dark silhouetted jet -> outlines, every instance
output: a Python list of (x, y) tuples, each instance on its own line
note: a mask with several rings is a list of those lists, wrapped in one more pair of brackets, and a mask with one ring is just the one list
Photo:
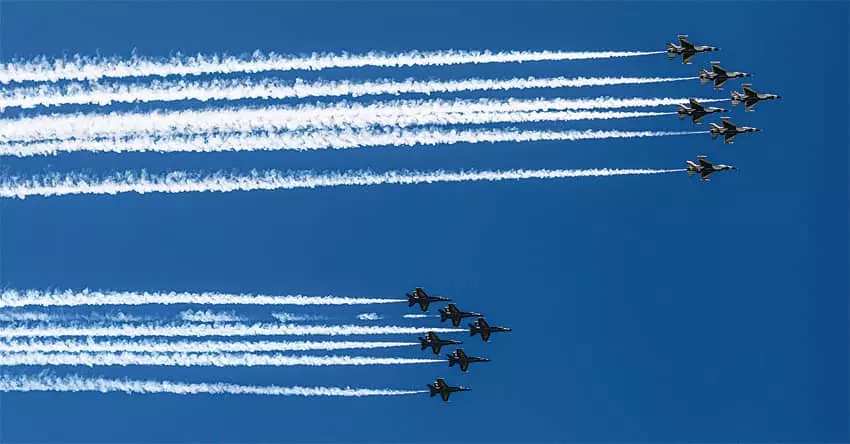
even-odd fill
[(455, 305), (450, 303), (445, 309), (440, 309), (439, 311), (441, 318), (441, 322), (443, 322), (447, 319), (451, 319), (453, 326), (457, 327), (460, 325), (461, 319), (466, 317), (470, 317), (483, 316), (479, 313), (471, 312), (465, 312), (459, 311)]
[(724, 68), (716, 61), (712, 61), (711, 64), (712, 72), (702, 68), (699, 75), (702, 86), (711, 81), (714, 81), (714, 89), (720, 90), (727, 80), (734, 78), (751, 77), (751, 73), (742, 72), (728, 71)]
[(673, 59), (682, 54), (682, 64), (689, 64), (696, 53), (718, 51), (720, 48), (702, 45), (694, 45), (686, 39), (689, 37), (686, 35), (678, 35), (679, 45), (672, 43), (667, 43), (667, 50), (668, 58)]
[(697, 164), (689, 160), (686, 162), (688, 175), (690, 176), (697, 173), (700, 175), (701, 181), (709, 181), (711, 174), (717, 171), (728, 170), (736, 170), (735, 166), (719, 164), (715, 165), (708, 161), (706, 156), (699, 154)]
[(739, 93), (735, 91), (731, 92), (732, 103), (734, 107), (740, 103), (744, 103), (746, 111), (754, 111), (754, 107), (759, 101), (781, 99), (781, 96), (776, 94), (762, 94), (758, 93), (751, 88), (751, 84), (747, 83), (742, 85), (743, 93)]
[(513, 329), (506, 327), (494, 326), (490, 326), (483, 317), (479, 317), (473, 324), (469, 324), (470, 330), (470, 336), (474, 336), (476, 333), (480, 333), (483, 341), (487, 343), (492, 332), (511, 332)]
[(428, 387), (430, 392), (430, 396), (433, 397), (439, 393), (443, 401), (448, 402), (450, 394), (456, 392), (471, 391), (471, 389), (459, 386), (455, 387), (447, 385), (443, 378), (437, 378), (433, 385), (428, 383)]
[(431, 347), (435, 355), (440, 353), (441, 347), (447, 345), (457, 345), (462, 344), (462, 341), (452, 340), (447, 340), (441, 339), (433, 332), (428, 332), (425, 337), (420, 337), (418, 338), (421, 343), (421, 350), (425, 350), (426, 348)]
[(709, 114), (720, 112), (726, 112), (729, 110), (715, 107), (706, 107), (702, 105), (693, 98), (689, 98), (689, 102), (691, 107), (689, 108), (681, 104), (678, 107), (677, 113), (680, 120), (684, 119), (687, 116), (691, 116), (693, 123), (698, 124), (703, 117)]
[(742, 126), (738, 126), (731, 122), (728, 117), (721, 117), (722, 126), (711, 122), (710, 134), (711, 132), (712, 139), (716, 139), (718, 135), (723, 135), (724, 140), (724, 144), (731, 144), (736, 135), (751, 132), (760, 132), (760, 128)]
[(406, 294), (408, 301), (409, 307), (419, 304), (423, 312), (427, 311), (430, 303), (433, 302), (447, 301), (451, 301), (451, 299), (443, 297), (437, 296), (430, 296), (420, 287), (416, 287), (412, 294), (408, 293)]
[(475, 362), (489, 362), (489, 358), (473, 357), (466, 355), (462, 349), (458, 348), (451, 354), (447, 354), (449, 362), (449, 367), (452, 367), (455, 363), (459, 364), (460, 368), (462, 372), (467, 372), (470, 363)]

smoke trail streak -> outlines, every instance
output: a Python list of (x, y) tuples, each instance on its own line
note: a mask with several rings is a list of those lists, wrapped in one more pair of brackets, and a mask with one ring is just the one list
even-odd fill
[(285, 366), (360, 366), (383, 365), (402, 365), (446, 362), (440, 359), (414, 358), (397, 358), (342, 356), (289, 356), (277, 354), (265, 355), (238, 353), (177, 353), (155, 354), (122, 352), (118, 353), (52, 353), (28, 352), (26, 353), (0, 353), (0, 366), (45, 366), (49, 365), (86, 366), (174, 366), (183, 367), (206, 366), (222, 367)]
[(529, 77), (505, 79), (423, 80), (408, 79), (404, 80), (383, 79), (372, 81), (324, 81), (308, 82), (298, 79), (293, 83), (270, 79), (265, 79), (258, 82), (248, 79), (217, 79), (210, 81), (190, 82), (182, 81), (156, 81), (149, 84), (72, 84), (60, 86), (44, 85), (0, 90), (0, 110), (13, 107), (27, 108), (67, 105), (93, 105), (106, 106), (118, 103), (174, 102), (188, 100), (207, 101), (257, 99), (269, 100), (298, 99), (313, 97), (326, 97), (419, 94), (455, 93), (460, 92), (567, 88), (664, 83), (693, 80), (699, 77), (590, 77), (568, 78), (564, 77), (542, 78)]
[(44, 322), (48, 321), (52, 318), (48, 313), (32, 312), (6, 312), (4, 313), (0, 312), (0, 322), (9, 322), (32, 321), (37, 321)]
[(187, 56), (178, 55), (167, 59), (134, 56), (130, 59), (75, 56), (71, 59), (58, 59), (49, 61), (45, 58), (26, 61), (16, 60), (0, 66), (0, 83), (39, 81), (55, 82), (61, 80), (95, 80), (106, 77), (114, 78), (158, 76), (182, 76), (210, 74), (250, 73), (298, 70), (313, 71), (334, 68), (440, 66), (468, 64), (511, 63), (618, 58), (661, 54), (666, 51), (585, 51), (579, 52), (557, 51), (510, 51), (504, 52), (447, 50), (426, 52), (414, 51), (397, 53), (371, 52), (365, 54), (331, 53), (314, 53), (309, 56), (283, 55), (272, 53), (266, 54), (256, 51), (249, 57), (239, 57), (223, 54)]
[(278, 296), (205, 292), (198, 293), (184, 292), (140, 292), (118, 291), (95, 291), (87, 289), (80, 291), (67, 290), (63, 291), (19, 290), (8, 289), (0, 291), (0, 308), (32, 306), (75, 306), (126, 305), (162, 305), (185, 304), (216, 305), (296, 305), (300, 306), (317, 305), (356, 305), (407, 302), (403, 299), (356, 298), (348, 297), (295, 295), (291, 296)]
[(403, 390), (324, 387), (292, 387), (240, 385), (225, 383), (187, 383), (167, 381), (120, 380), (97, 378), (87, 378), (77, 375), (58, 377), (45, 374), (35, 376), (14, 376), (4, 375), (0, 376), (0, 392), (99, 392), (103, 393), (118, 392), (133, 394), (143, 394), (164, 393), (184, 395), (197, 394), (261, 395), (278, 396), (333, 396), (352, 397), (375, 396), (395, 396), (428, 393), (424, 390)]
[(234, 341), (178, 341), (140, 340), (128, 341), (114, 340), (96, 341), (89, 338), (85, 340), (41, 340), (37, 339), (23, 340), (0, 340), (0, 352), (9, 353), (32, 352), (32, 351), (73, 353), (86, 352), (139, 352), (162, 353), (196, 353), (241, 352), (255, 353), (289, 351), (309, 351), (322, 350), (326, 351), (360, 349), (379, 349), (420, 345), (415, 342), (345, 341), (287, 341), (283, 342), (263, 341), (240, 342)]
[[(496, 99), (466, 100), (415, 100), (379, 102), (367, 105), (344, 102), (329, 104), (301, 105), (292, 107), (274, 106), (255, 108), (225, 108), (197, 110), (163, 111), (99, 114), (59, 114), (0, 120), (0, 147), (7, 149), (3, 144), (74, 138), (90, 141), (94, 138), (103, 137), (153, 136), (162, 137), (181, 134), (291, 131), (315, 128), (364, 128), (372, 126), (404, 127), (430, 125), (505, 123), (552, 121), (599, 120), (672, 115), (676, 112), (601, 112), (579, 111), (556, 113), (543, 113), (549, 110), (563, 111), (578, 106), (594, 107), (607, 101), (603, 98), (581, 100), (547, 99), (502, 100)], [(632, 99), (631, 103), (644, 106), (666, 99)]]
[(448, 145), (463, 143), (485, 143), (593, 140), (597, 139), (657, 137), (702, 134), (709, 131), (625, 131), (613, 130), (607, 131), (587, 130), (543, 131), (508, 129), (475, 129), (467, 130), (422, 128), (418, 129), (398, 129), (386, 128), (380, 131), (337, 130), (296, 133), (248, 134), (223, 134), (182, 136), (118, 138), (91, 141), (83, 140), (71, 140), (26, 144), (10, 144), (0, 145), (0, 155), (25, 156), (53, 154), (79, 151), (124, 153), (129, 152), (194, 152), (307, 150), (330, 149), (347, 149), (386, 146), (402, 147)]
[(261, 324), (193, 324), (173, 325), (150, 324), (132, 325), (122, 324), (102, 326), (67, 326), (46, 324), (38, 327), (21, 327), (11, 326), (0, 330), (0, 337), (6, 338), (21, 337), (53, 337), (76, 336), (107, 337), (136, 337), (143, 336), (160, 337), (164, 336), (187, 337), (220, 336), (224, 337), (239, 336), (311, 336), (315, 335), (338, 336), (361, 335), (417, 334), (432, 331), (439, 333), (452, 333), (468, 331), (460, 328), (440, 328), (385, 326), (342, 325), (334, 326), (312, 325), (293, 325)]
[(406, 314), (402, 316), (404, 317), (402, 318), (413, 319), (417, 319), (433, 317), (439, 317), (438, 315), (418, 314)]
[(289, 313), (284, 312), (282, 313), (272, 313), (271, 317), (272, 316), (280, 322), (287, 322), (310, 321), (314, 321), (327, 320), (326, 316), (310, 315), (300, 315)]
[(586, 170), (524, 170), (447, 172), (440, 170), (428, 172), (393, 171), (382, 173), (363, 171), (317, 175), (311, 172), (285, 173), (274, 170), (261, 172), (253, 171), (248, 175), (231, 175), (220, 173), (204, 176), (181, 172), (173, 172), (163, 176), (149, 175), (144, 171), (139, 175), (127, 172), (104, 178), (93, 178), (82, 174), (62, 175), (53, 174), (37, 177), (0, 179), (0, 197), (16, 197), (22, 199), (31, 196), (48, 197), (81, 194), (114, 194), (131, 192), (140, 193), (227, 192), (241, 191), (272, 190), (345, 186), (365, 186), (389, 184), (424, 184), (448, 182), (493, 181), (531, 179), (556, 179), (578, 177), (605, 177), (609, 176), (662, 174), (686, 171), (685, 169), (590, 169)]
[(382, 319), (384, 318), (376, 313), (362, 313), (357, 315), (358, 320), (373, 321)]
[(231, 312), (224, 312), (218, 313), (210, 310), (204, 311), (199, 311), (187, 310), (180, 313), (180, 319), (189, 322), (211, 323), (220, 322), (237, 322), (245, 320)]

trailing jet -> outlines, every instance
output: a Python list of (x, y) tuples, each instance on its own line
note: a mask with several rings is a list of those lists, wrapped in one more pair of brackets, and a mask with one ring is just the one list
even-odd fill
[(694, 45), (686, 39), (689, 37), (686, 35), (678, 35), (679, 45), (672, 43), (667, 43), (667, 53), (669, 59), (674, 59), (677, 55), (682, 54), (682, 64), (690, 64), (692, 59), (695, 54), (703, 52), (711, 52), (718, 51), (720, 48), (702, 45)]
[(487, 323), (483, 317), (479, 317), (473, 324), (469, 324), (470, 330), (470, 336), (474, 336), (476, 333), (480, 333), (483, 341), (487, 343), (492, 332), (510, 332), (513, 330), (507, 327), (491, 326)]
[(451, 393), (456, 392), (471, 391), (471, 388), (449, 386), (443, 378), (437, 378), (433, 385), (428, 383), (428, 387), (430, 392), (430, 396), (433, 397), (439, 393), (443, 401), (448, 402)]
[(473, 357), (466, 355), (464, 351), (460, 347), (451, 354), (447, 354), (449, 361), (449, 367), (451, 367), (456, 363), (458, 363), (462, 372), (467, 372), (469, 364), (473, 362), (489, 362), (489, 358)]
[(449, 345), (457, 345), (462, 344), (462, 341), (454, 340), (449, 340), (441, 339), (433, 332), (428, 332), (425, 337), (420, 337), (418, 338), (421, 343), (421, 350), (425, 350), (426, 348), (431, 347), (435, 355), (439, 354), (442, 346)]
[(691, 176), (696, 173), (700, 174), (701, 181), (709, 181), (711, 174), (717, 171), (728, 170), (736, 170), (736, 167), (729, 165), (718, 164), (716, 165), (707, 160), (707, 157), (703, 155), (698, 155), (698, 163), (695, 163), (689, 160), (686, 162), (688, 175)]
[(715, 107), (706, 107), (702, 105), (693, 98), (689, 98), (689, 102), (691, 107), (689, 108), (681, 104), (678, 107), (677, 113), (681, 121), (687, 116), (691, 116), (694, 124), (701, 124), (700, 120), (705, 116), (712, 113), (723, 112), (729, 111), (726, 109)]
[(452, 299), (438, 296), (430, 296), (420, 287), (416, 287), (412, 294), (406, 293), (408, 300), (409, 307), (419, 304), (423, 312), (427, 311), (430, 303), (432, 302), (449, 301)]
[(450, 303), (445, 309), (440, 309), (439, 311), (441, 318), (441, 322), (443, 322), (447, 319), (451, 319), (454, 327), (458, 327), (462, 318), (469, 317), (482, 316), (482, 314), (473, 312), (460, 312), (454, 304)]
[(764, 100), (768, 100), (781, 99), (781, 96), (776, 94), (759, 94), (751, 88), (751, 84), (747, 83), (742, 85), (743, 93), (739, 93), (735, 91), (731, 91), (732, 102), (733, 106), (737, 106), (740, 103), (744, 103), (746, 111), (753, 111), (753, 109), (758, 102)]
[(734, 78), (751, 77), (751, 73), (742, 72), (728, 71), (724, 68), (716, 61), (712, 61), (711, 64), (712, 71), (709, 71), (703, 68), (700, 71), (699, 77), (702, 85), (704, 85), (710, 81), (714, 81), (714, 89), (720, 90), (727, 80)]
[(712, 139), (716, 139), (718, 135), (724, 135), (724, 144), (729, 144), (734, 143), (733, 140), (736, 135), (751, 132), (760, 132), (760, 128), (742, 126), (738, 126), (731, 122), (728, 117), (721, 117), (722, 126), (711, 122), (711, 127), (710, 131)]

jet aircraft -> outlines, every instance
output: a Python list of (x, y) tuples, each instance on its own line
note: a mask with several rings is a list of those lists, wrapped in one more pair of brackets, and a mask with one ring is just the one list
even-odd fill
[(487, 362), (491, 361), (488, 358), (474, 357), (466, 355), (464, 351), (460, 347), (451, 354), (447, 354), (449, 362), (449, 367), (452, 367), (455, 363), (459, 364), (460, 368), (462, 372), (467, 372), (469, 364), (473, 362)]
[(474, 323), (468, 324), (470, 328), (470, 336), (474, 336), (476, 333), (480, 333), (483, 341), (487, 343), (492, 332), (511, 332), (512, 328), (497, 326), (490, 326), (483, 317), (479, 317)]
[(736, 167), (729, 165), (718, 164), (716, 165), (707, 160), (707, 157), (703, 155), (698, 155), (698, 163), (695, 163), (689, 160), (686, 162), (688, 175), (691, 176), (697, 173), (700, 175), (701, 181), (709, 181), (711, 174), (717, 171), (728, 170), (736, 170)]
[(717, 51), (721, 48), (703, 45), (695, 45), (686, 39), (689, 37), (686, 35), (678, 35), (679, 45), (672, 43), (667, 43), (667, 54), (669, 59), (674, 59), (676, 56), (681, 54), (683, 64), (689, 64), (696, 53)]
[(751, 77), (751, 73), (742, 72), (728, 71), (720, 65), (718, 61), (712, 61), (711, 64), (712, 72), (702, 68), (699, 75), (702, 86), (711, 81), (714, 81), (714, 89), (720, 90), (727, 80), (734, 78)]
[(441, 322), (443, 322), (447, 319), (451, 319), (454, 327), (458, 327), (462, 318), (469, 317), (482, 316), (482, 314), (473, 312), (463, 312), (458, 310), (454, 304), (450, 303), (445, 309), (440, 309), (439, 311), (441, 318)]
[(442, 346), (449, 345), (457, 345), (462, 344), (462, 341), (441, 339), (433, 332), (429, 331), (425, 337), (418, 337), (421, 344), (421, 350), (425, 350), (426, 348), (431, 347), (435, 355), (439, 354)]
[(408, 301), (409, 307), (413, 307), (415, 304), (419, 304), (421, 309), (423, 312), (427, 311), (430, 303), (432, 302), (449, 301), (452, 299), (438, 296), (429, 296), (420, 286), (414, 289), (413, 293), (406, 293)]
[(705, 116), (712, 113), (723, 112), (729, 111), (726, 109), (715, 107), (706, 107), (702, 105), (694, 98), (689, 98), (690, 108), (689, 108), (682, 104), (678, 105), (678, 109), (677, 113), (681, 121), (687, 116), (691, 116), (694, 124), (701, 124), (700, 120)]
[(733, 106), (737, 106), (740, 103), (744, 103), (746, 111), (753, 111), (753, 109), (758, 102), (764, 100), (768, 100), (781, 99), (781, 96), (776, 94), (762, 94), (758, 93), (751, 88), (752, 84), (746, 83), (742, 85), (743, 93), (739, 93), (735, 91), (731, 91), (732, 102)]
[(471, 389), (459, 386), (449, 386), (443, 378), (437, 378), (433, 385), (428, 383), (428, 387), (430, 392), (430, 396), (433, 397), (439, 393), (443, 401), (448, 402), (449, 400), (450, 394), (456, 392), (471, 391)]
[(736, 135), (751, 132), (760, 132), (760, 128), (742, 126), (738, 126), (731, 122), (728, 117), (721, 117), (722, 126), (711, 122), (710, 134), (711, 132), (712, 139), (716, 139), (718, 135), (723, 135), (725, 144), (729, 144), (734, 143), (733, 140)]

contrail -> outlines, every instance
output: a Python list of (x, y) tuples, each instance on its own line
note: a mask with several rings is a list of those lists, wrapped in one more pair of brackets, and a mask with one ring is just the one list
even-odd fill
[(241, 336), (310, 336), (314, 335), (333, 336), (411, 334), (418, 334), (433, 331), (437, 333), (451, 333), (464, 332), (468, 330), (456, 328), (442, 328), (383, 326), (339, 325), (334, 326), (314, 325), (258, 324), (164, 324), (145, 324), (135, 325), (121, 324), (101, 326), (69, 326), (48, 324), (37, 327), (20, 327), (12, 326), (0, 329), (0, 338), (29, 337), (53, 337), (76, 336), (107, 337), (137, 337), (141, 336), (160, 337), (166, 336), (187, 337), (220, 336), (224, 337)]
[(90, 306), (113, 305), (163, 305), (186, 304), (213, 305), (296, 305), (300, 306), (317, 305), (356, 305), (407, 302), (403, 299), (356, 298), (350, 297), (322, 296), (279, 296), (206, 292), (195, 293), (189, 292), (141, 292), (119, 291), (97, 291), (86, 289), (79, 291), (66, 290), (62, 291), (22, 290), (7, 289), (0, 291), (0, 308), (6, 308), (30, 306)]
[(405, 147), (447, 145), (462, 143), (487, 143), (553, 141), (566, 141), (655, 137), (705, 134), (709, 131), (655, 131), (583, 130), (547, 131), (507, 129), (473, 129), (465, 130), (428, 128), (404, 129), (383, 128), (382, 130), (325, 130), (297, 133), (248, 134), (244, 133), (156, 137), (150, 136), (96, 140), (66, 140), (55, 142), (40, 142), (29, 144), (0, 144), (0, 155), (25, 156), (56, 154), (60, 152), (86, 151), (93, 152), (194, 152), (308, 150), (329, 149), (347, 149), (386, 146)]
[(214, 312), (210, 310), (204, 311), (199, 311), (187, 310), (180, 313), (180, 319), (189, 322), (211, 323), (222, 322), (237, 322), (245, 320), (231, 312)]
[(270, 341), (188, 341), (136, 340), (130, 341), (112, 340), (96, 341), (90, 338), (83, 340), (0, 340), (0, 352), (9, 353), (32, 352), (32, 351), (73, 353), (86, 352), (136, 352), (159, 353), (196, 353), (241, 352), (255, 353), (289, 351), (309, 351), (322, 350), (326, 351), (360, 349), (376, 349), (415, 346), (420, 344), (415, 342), (346, 341), (286, 341), (282, 342)]
[(313, 53), (309, 55), (285, 55), (256, 51), (248, 57), (223, 54), (214, 54), (190, 56), (177, 55), (170, 58), (154, 58), (135, 56), (130, 59), (97, 57), (88, 57), (77, 55), (72, 58), (49, 60), (45, 57), (31, 60), (14, 60), (0, 66), (0, 83), (25, 82), (54, 82), (62, 80), (94, 80), (106, 78), (185, 76), (211, 74), (252, 73), (295, 70), (314, 71), (332, 68), (386, 67), (441, 66), (468, 64), (512, 63), (619, 58), (661, 54), (666, 51), (502, 51), (498, 52), (484, 51), (446, 50), (442, 51), (413, 51), (397, 53), (371, 52), (363, 54), (333, 53)]
[(238, 353), (172, 353), (154, 354), (125, 352), (115, 353), (56, 353), (27, 352), (23, 353), (0, 353), (0, 366), (38, 366), (57, 365), (80, 366), (173, 366), (186, 367), (203, 366), (226, 367), (242, 366), (246, 367), (261, 366), (360, 366), (383, 365), (401, 365), (435, 363), (444, 363), (442, 359), (365, 357), (349, 356), (290, 356), (277, 354), (265, 355)]
[(413, 319), (417, 319), (433, 317), (439, 317), (438, 315), (418, 314), (406, 314), (402, 316), (404, 317), (402, 318)]
[[(139, 175), (129, 172), (98, 178), (80, 174), (59, 175), (53, 174), (33, 177), (0, 179), (0, 197), (23, 199), (30, 196), (48, 197), (81, 194), (105, 194), (110, 195), (132, 192), (141, 194), (154, 193), (221, 192), (292, 189), (345, 186), (365, 186), (391, 184), (422, 184), (452, 182), (493, 181), (531, 179), (556, 179), (580, 177), (605, 177), (609, 176), (662, 174), (687, 171), (683, 169), (589, 169), (585, 170), (532, 170), (470, 171), (450, 172), (439, 170), (429, 172), (399, 171), (376, 173), (369, 171), (354, 171), (318, 175), (312, 172), (281, 172), (276, 170), (254, 171), (247, 175), (232, 175), (220, 172), (207, 175), (202, 175), (185, 172), (174, 172), (163, 175), (149, 175), (144, 170)], [(62, 305), (59, 301), (51, 305)]]
[(358, 320), (372, 321), (379, 320), (384, 318), (376, 313), (362, 313), (357, 315)]
[(425, 80), (407, 79), (403, 80), (383, 79), (371, 81), (322, 81), (308, 82), (298, 79), (293, 83), (272, 79), (256, 81), (249, 79), (216, 79), (209, 81), (155, 81), (151, 83), (133, 84), (122, 83), (94, 84), (43, 85), (0, 90), (0, 110), (14, 107), (27, 108), (67, 105), (93, 105), (106, 106), (118, 103), (172, 102), (189, 100), (208, 101), (258, 99), (268, 100), (299, 99), (314, 97), (356, 97), (384, 95), (455, 93), (460, 92), (568, 88), (665, 83), (694, 80), (699, 77), (584, 77), (572, 78), (562, 77), (542, 78), (529, 77), (525, 78), (495, 79), (475, 78), (460, 80)]
[[(204, 133), (275, 132), (322, 128), (367, 128), (373, 126), (402, 127), (436, 125), (539, 122), (550, 121), (602, 120), (672, 115), (676, 112), (608, 112), (575, 111), (577, 107), (598, 107), (607, 103), (651, 106), (662, 99), (633, 99), (629, 102), (600, 99), (569, 100), (561, 99), (482, 99), (478, 100), (411, 100), (380, 102), (367, 105), (344, 102), (325, 104), (290, 106), (273, 106), (254, 108), (221, 108), (217, 109), (115, 113), (59, 114), (0, 120), (0, 147), (10, 149), (3, 144), (74, 138), (89, 143), (100, 137), (161, 137)], [(571, 112), (542, 112), (551, 110)]]
[(352, 397), (375, 396), (395, 396), (428, 393), (424, 390), (403, 390), (326, 387), (304, 387), (258, 386), (223, 383), (187, 383), (166, 381), (121, 380), (97, 378), (87, 378), (77, 375), (59, 377), (43, 374), (36, 376), (16, 376), (4, 375), (0, 376), (0, 391), (5, 392), (98, 392), (103, 393), (118, 392), (132, 394), (141, 394), (164, 393), (184, 395), (203, 394), (254, 395), (285, 396), (333, 396)]

